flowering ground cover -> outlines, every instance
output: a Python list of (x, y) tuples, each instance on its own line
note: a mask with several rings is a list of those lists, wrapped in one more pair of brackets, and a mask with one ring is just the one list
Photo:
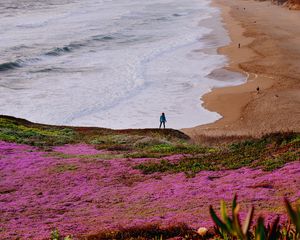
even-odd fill
[[(229, 202), (236, 192), (244, 210), (251, 205), (255, 205), (257, 211), (270, 220), (278, 214), (282, 216), (281, 221), (286, 221), (282, 197), (288, 197), (292, 203), (300, 200), (300, 158), (299, 154), (300, 134), (277, 134), (258, 139), (253, 139), (223, 146), (201, 146), (189, 143), (187, 138), (176, 132), (136, 131), (116, 131), (97, 129), (42, 127), (35, 125), (30, 126), (11, 119), (3, 118), (1, 123), (6, 127), (0, 127), (0, 187), (0, 239), (49, 239), (50, 233), (56, 227), (62, 235), (71, 235), (78, 239), (88, 236), (96, 236), (106, 230), (114, 230), (130, 227), (141, 227), (151, 224), (157, 224), (162, 227), (175, 226), (182, 222), (195, 229), (201, 226), (210, 227), (212, 223), (208, 210), (210, 203), (217, 209), (221, 198)], [(35, 133), (29, 142), (27, 132), (29, 127)], [(51, 139), (48, 143), (47, 134), (56, 130)], [(68, 138), (61, 137), (64, 133), (68, 132)], [(241, 216), (246, 216), (242, 211)], [(57, 141), (58, 138), (65, 141)]]

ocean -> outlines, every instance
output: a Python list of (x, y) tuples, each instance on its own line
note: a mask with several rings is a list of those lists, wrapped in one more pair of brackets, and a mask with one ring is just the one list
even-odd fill
[(83, 0), (0, 0), (0, 114), (9, 115), (28, 119), (35, 122), (60, 125), (94, 126), (113, 128), (149, 128), (158, 127), (161, 111), (166, 113), (168, 127), (181, 129), (215, 121), (222, 116), (202, 108), (201, 96), (214, 88), (240, 84), (246, 80), (240, 74), (224, 74), (228, 77), (218, 78), (211, 72), (227, 65), (228, 61), (225, 56), (217, 54), (216, 49), (230, 42), (229, 37), (222, 24), (219, 10), (211, 6), (211, 0)]

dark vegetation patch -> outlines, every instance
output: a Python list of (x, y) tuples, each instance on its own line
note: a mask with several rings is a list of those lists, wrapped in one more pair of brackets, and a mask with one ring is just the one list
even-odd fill
[(116, 181), (119, 183), (129, 187), (133, 186), (136, 183), (140, 183), (145, 180), (144, 179), (142, 176), (136, 175), (121, 174), (121, 175), (116, 177)]
[(181, 239), (210, 239), (214, 235), (213, 231), (209, 232), (205, 237), (205, 238), (200, 236), (193, 230), (186, 225), (182, 224), (178, 224), (180, 225), (175, 225), (163, 228), (158, 225), (150, 225), (142, 226), (127, 228), (119, 228), (119, 230), (113, 231), (107, 231), (101, 232), (97, 234), (88, 236), (81, 238), (81, 240), (102, 240), (106, 239), (125, 240), (137, 239), (142, 240), (147, 240), (151, 239), (155, 240), (175, 238), (177, 237)]
[(73, 164), (69, 164), (63, 163), (65, 164), (57, 164), (54, 168), (53, 166), (52, 171), (57, 173), (61, 173), (69, 171), (74, 171), (78, 169), (78, 166), (77, 166)]
[(0, 187), (0, 195), (3, 194), (7, 194), (12, 193), (17, 191), (17, 189), (11, 188), (13, 189), (9, 188), (5, 188), (1, 189)]
[(248, 186), (248, 188), (260, 188), (273, 189), (274, 187), (271, 183), (265, 182), (261, 182), (263, 183), (258, 183), (251, 186)]

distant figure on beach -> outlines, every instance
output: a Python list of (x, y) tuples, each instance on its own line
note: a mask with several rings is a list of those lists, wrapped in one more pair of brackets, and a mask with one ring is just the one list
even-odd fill
[(162, 125), (163, 125), (163, 126), (165, 130), (165, 122), (168, 122), (166, 120), (165, 113), (162, 113), (160, 117), (160, 124), (159, 129), (160, 129)]
[(238, 48), (240, 48), (240, 42), (238, 45)]
[(260, 89), (259, 86), (255, 89), (257, 90), (257, 94), (259, 94)]

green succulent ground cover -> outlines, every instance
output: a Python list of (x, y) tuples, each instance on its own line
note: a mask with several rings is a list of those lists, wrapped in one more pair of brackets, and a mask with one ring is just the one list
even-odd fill
[(68, 128), (59, 128), (42, 126), (36, 125), (37, 126), (31, 125), (27, 125), (23, 124), (16, 119), (9, 118), (5, 118), (1, 117), (0, 120), (0, 140), (26, 144), (37, 146), (42, 146), (49, 145), (47, 146), (58, 145), (72, 142), (76, 135), (72, 129)]
[(164, 160), (159, 161), (161, 162), (149, 162), (138, 165), (137, 168), (148, 174), (156, 172), (185, 172), (188, 176), (192, 176), (196, 173), (203, 170), (213, 170), (236, 169), (243, 167), (260, 167), (264, 170), (269, 171), (282, 167), (286, 163), (300, 159), (300, 134), (294, 133), (277, 133), (273, 134), (267, 135), (259, 139), (246, 140), (229, 144), (228, 145), (216, 148), (205, 149), (204, 153), (189, 155), (175, 163)]

